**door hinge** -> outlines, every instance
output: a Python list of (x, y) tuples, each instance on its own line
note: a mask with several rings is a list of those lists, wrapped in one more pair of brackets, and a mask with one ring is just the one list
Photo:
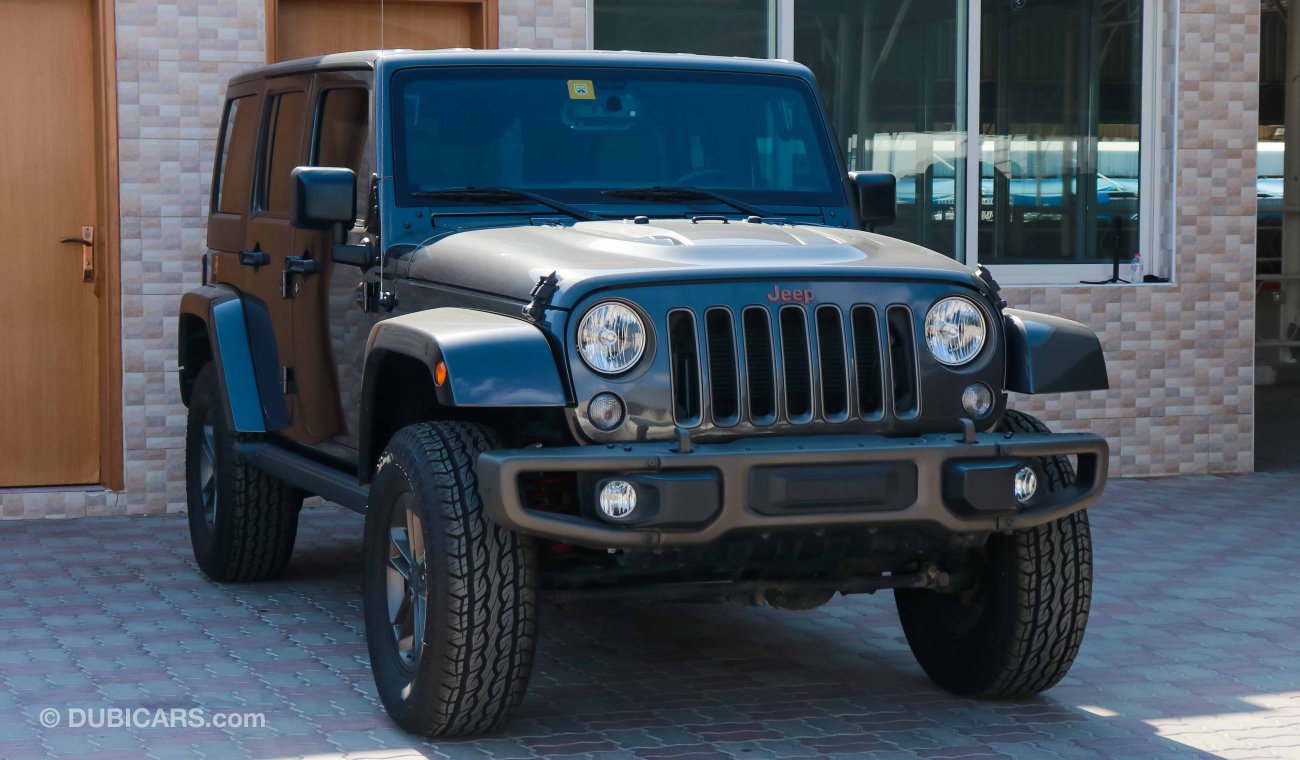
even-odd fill
[(368, 313), (375, 313), (380, 311), (391, 312), (398, 302), (394, 293), (382, 289), (382, 283), (378, 281), (362, 281), (355, 287), (355, 302), (362, 310)]
[(284, 395), (296, 395), (298, 391), (296, 379), (296, 373), (293, 367), (286, 366), (282, 367), (281, 376), (282, 391)]

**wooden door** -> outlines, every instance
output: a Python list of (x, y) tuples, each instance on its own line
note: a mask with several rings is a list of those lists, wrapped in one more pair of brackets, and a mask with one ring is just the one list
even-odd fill
[[(0, 49), (0, 228), (6, 237), (0, 248), (0, 435), (0, 487), (100, 483), (100, 309), (95, 282), (84, 280), (82, 230), (96, 225), (97, 183), (94, 19), (90, 0), (0, 0), (0, 15), (8, 32)], [(105, 242), (97, 239), (89, 261)]]
[(279, 0), (276, 4), (272, 45), (275, 60), (288, 60), (337, 52), (386, 48), (430, 49), (456, 47), (480, 48), (495, 45), (495, 19), (488, 14), (495, 14), (495, 5), (490, 9), (477, 0), (385, 0), (382, 4), (376, 0)]

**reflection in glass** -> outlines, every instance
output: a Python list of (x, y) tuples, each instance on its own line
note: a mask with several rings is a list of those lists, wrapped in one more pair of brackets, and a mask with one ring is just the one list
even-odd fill
[(978, 256), (982, 262), (1036, 264), (1130, 260), (1138, 250), (1138, 217), (1142, 59), (1142, 0), (1032, 0), (1023, 3), (995, 2), (983, 4), (981, 83), (981, 190)]
[(963, 157), (965, 50), (964, 0), (799, 0), (795, 4), (795, 58), (815, 73), (850, 170), (887, 170), (899, 177), (899, 218), (897, 223), (877, 231), (908, 240), (956, 257), (962, 249), (965, 162)]

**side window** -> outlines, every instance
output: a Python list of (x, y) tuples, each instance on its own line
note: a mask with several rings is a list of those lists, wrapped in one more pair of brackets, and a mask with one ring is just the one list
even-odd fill
[(327, 89), (322, 93), (317, 113), (315, 138), (311, 153), (311, 166), (350, 168), (358, 175), (358, 211), (364, 211), (369, 184), (370, 162), (365, 154), (369, 133), (369, 90), (357, 87)]
[(227, 104), (216, 169), (215, 196), (212, 202), (212, 209), (220, 213), (243, 214), (247, 211), (250, 197), (252, 156), (257, 130), (256, 96), (244, 96), (230, 100)]
[(286, 92), (272, 96), (268, 109), (267, 132), (264, 144), (257, 204), (259, 210), (276, 214), (286, 214), (290, 210), (291, 172), (298, 162), (306, 94), (302, 92)]

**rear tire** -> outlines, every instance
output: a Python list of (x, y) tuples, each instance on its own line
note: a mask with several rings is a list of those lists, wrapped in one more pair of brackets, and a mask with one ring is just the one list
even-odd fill
[[(907, 640), (921, 667), (940, 686), (959, 695), (992, 698), (1016, 698), (1036, 694), (1057, 684), (1068, 673), (1082, 642), (1090, 608), (1093, 558), (1087, 513), (1078, 512), (1039, 527), (991, 536), (980, 564), (976, 586), (967, 592), (949, 593), (915, 589), (896, 589), (895, 600)], [(1075, 473), (1065, 457), (1047, 457), (1036, 461), (1052, 493), (1072, 484)], [(1001, 429), (1018, 432), (1050, 432), (1044, 424), (1030, 415), (1008, 410)]]
[(259, 470), (240, 457), (235, 450), (235, 434), (230, 430), (215, 367), (209, 363), (196, 378), (187, 415), (185, 474), (190, 535), (197, 564), (208, 577), (221, 582), (250, 582), (278, 578), (288, 566), (295, 543), (298, 517), (302, 502), (301, 493), (283, 482)]
[(478, 454), (497, 445), (491, 431), (478, 425), (457, 422), (420, 423), (398, 430), (385, 449), (375, 474), (365, 526), (363, 587), (367, 639), (376, 686), (387, 712), (404, 729), (423, 736), (457, 737), (484, 733), (502, 724), (522, 700), (531, 670), (536, 634), (537, 588), (536, 558), (530, 541), (489, 521), (478, 495), (475, 461)]

